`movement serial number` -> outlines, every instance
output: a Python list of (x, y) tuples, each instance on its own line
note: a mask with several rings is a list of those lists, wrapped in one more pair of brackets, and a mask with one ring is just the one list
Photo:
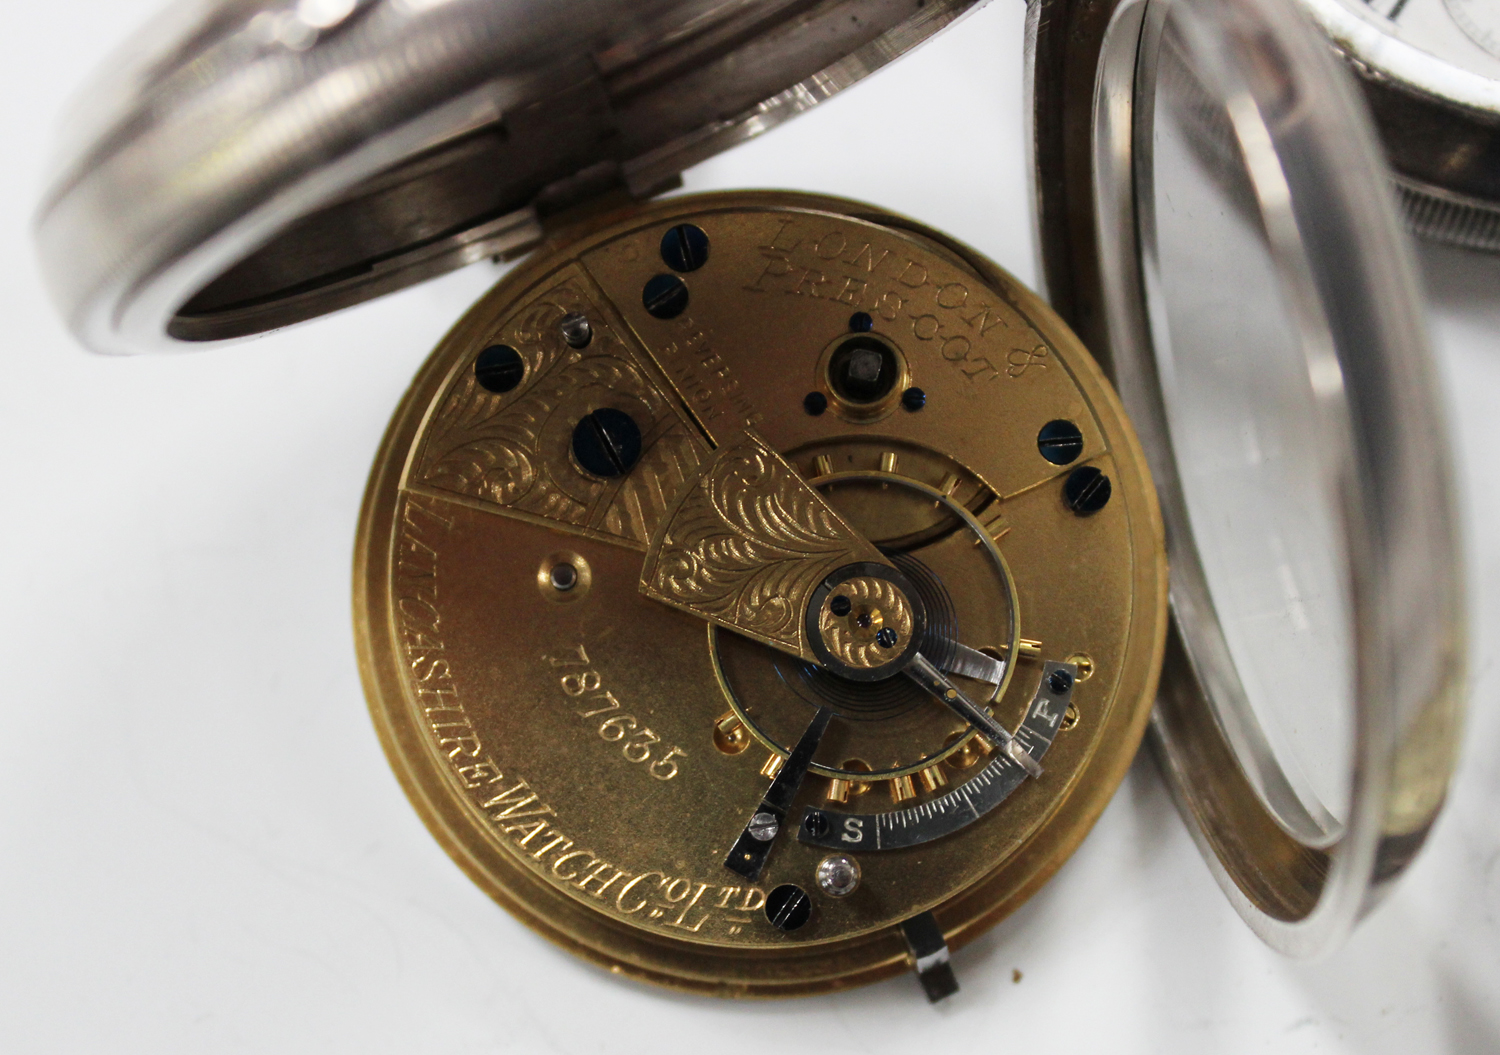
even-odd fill
[(579, 644), (568, 652), (544, 656), (555, 671), (566, 670), (557, 676), (562, 693), (585, 707), (574, 712), (579, 718), (592, 719), (607, 715), (596, 727), (597, 735), (607, 743), (620, 743), (620, 754), (630, 763), (642, 765), (652, 778), (663, 781), (672, 780), (680, 771), (679, 759), (686, 759), (687, 753), (672, 745), (663, 751), (660, 737), (631, 714), (623, 712), (620, 701), (602, 685), (602, 675), (593, 668), (583, 645)]

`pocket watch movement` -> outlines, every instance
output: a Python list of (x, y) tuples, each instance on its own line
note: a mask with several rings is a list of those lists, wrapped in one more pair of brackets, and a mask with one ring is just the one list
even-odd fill
[[(477, 881), (533, 927), (615, 970), (682, 987), (752, 996), (833, 989), (887, 975), (966, 939), (1019, 903), (1075, 847), (1121, 777), (1145, 728), (1165, 634), (1165, 565), (1159, 517), (1137, 442), (1100, 370), (1046, 307), (973, 251), (900, 218), (849, 201), (763, 192), (669, 199), (557, 237), (480, 301), (439, 346), (398, 411), (371, 478), (357, 549), (356, 618), (365, 685), (389, 756), (426, 821)], [(930, 989), (948, 984), (939, 963), (921, 972)]]
[[(1438, 815), (1453, 765), (1463, 702), (1463, 595), (1448, 452), (1417, 286), (1367, 104), (1302, 9), (1344, 10), (1342, 0), (1030, 0), (1028, 114), (1044, 300), (958, 240), (871, 204), (780, 190), (669, 197), (685, 168), (824, 101), (960, 18), (972, 0), (584, 3), (223, 0), (174, 6), (90, 92), (37, 221), (42, 267), (55, 300), (82, 343), (106, 353), (195, 348), (299, 323), (484, 258), (518, 261), (440, 342), (397, 409), (370, 475), (356, 541), (354, 629), (366, 697), (395, 773), (435, 837), (477, 884), (529, 926), (609, 971), (697, 992), (744, 996), (816, 994), (913, 970), (933, 1000), (956, 988), (949, 953), (1015, 909), (1062, 864), (1106, 806), (1144, 735), (1227, 898), (1268, 944), (1298, 956), (1332, 949), (1408, 867)], [(1483, 186), (1447, 184), (1394, 153), (1398, 181), (1415, 195), (1470, 195), (1459, 241), (1483, 244)], [(1452, 0), (1443, 8), (1480, 52), (1494, 34), (1479, 5)], [(1384, 67), (1356, 48), (1367, 89)], [(1425, 20), (1442, 0), (1410, 0)]]

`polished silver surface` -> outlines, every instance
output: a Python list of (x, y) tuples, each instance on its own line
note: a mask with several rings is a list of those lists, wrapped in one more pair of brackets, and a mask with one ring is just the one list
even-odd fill
[(775, 838), (779, 831), (779, 820), (774, 814), (766, 812), (757, 812), (752, 817), (746, 829), (750, 836), (760, 842), (766, 842)]
[(976, 0), (633, 0), (182, 0), (141, 32), (80, 98), (36, 226), (43, 271), (53, 296), (83, 344), (105, 353), (162, 350), (257, 333), (354, 304), (480, 259), (522, 253), (558, 221), (673, 186), (681, 170), (816, 105), (916, 45), (975, 5)]
[(1005, 662), (963, 644), (953, 643), (953, 657), (943, 668), (946, 673), (958, 675), (989, 683), (998, 687), (1004, 679)]
[(572, 348), (584, 348), (592, 341), (592, 326), (586, 315), (576, 312), (570, 312), (562, 317), (559, 323), (559, 328), (566, 343)]
[[(1462, 590), (1448, 448), (1417, 288), (1377, 144), (1353, 86), (1289, 0), (1122, 0), (1109, 4), (1032, 0), (1033, 147), (1042, 263), (1054, 301), (1108, 363), (1149, 456), (1167, 521), (1174, 622), (1152, 734), (1164, 769), (1222, 886), (1250, 925), (1275, 948), (1311, 956), (1333, 948), (1415, 856), (1440, 808), (1456, 754), (1463, 676)], [(1088, 104), (1093, 116), (1087, 133), (1060, 117)]]
[(1044, 772), (1040, 764), (1020, 743), (1016, 738), (987, 711), (972, 701), (919, 651), (903, 672), (965, 721), (994, 749), (1003, 753), (1019, 764), (1032, 779), (1040, 779)]
[(861, 870), (856, 860), (844, 854), (828, 855), (820, 861), (816, 869), (815, 877), (819, 889), (831, 897), (845, 897), (854, 892), (859, 886), (861, 879)]

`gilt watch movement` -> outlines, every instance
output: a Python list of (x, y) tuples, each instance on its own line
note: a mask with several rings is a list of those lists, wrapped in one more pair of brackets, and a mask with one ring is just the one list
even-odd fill
[(1098, 368), (1046, 306), (963, 246), (864, 205), (800, 195), (748, 193), (671, 199), (558, 238), (482, 299), (433, 354), (396, 416), (371, 480), (357, 548), (356, 614), (365, 680), (385, 746), (425, 820), (478, 881), (530, 924), (612, 968), (678, 986), (755, 995), (834, 989), (904, 969), (927, 931), (961, 941), (1012, 906), (1060, 864), (1110, 796), (1145, 729), (1165, 634), (1165, 564), (1159, 515), (1136, 440)]
[[(610, 972), (726, 997), (819, 994), (911, 970), (934, 1001), (959, 985), (949, 956), (1034, 894), (1088, 833), (1146, 737), (1214, 876), (1253, 930), (1280, 951), (1305, 956), (1334, 948), (1409, 866), (1440, 811), (1458, 745), (1464, 674), (1463, 595), (1449, 457), (1418, 287), (1368, 105), (1304, 9), (1326, 0), (1030, 0), (1026, 115), (1043, 297), (957, 239), (876, 205), (780, 189), (674, 196), (684, 169), (825, 101), (961, 18), (972, 0), (218, 0), (174, 5), (87, 90), (36, 224), (43, 273), (78, 340), (103, 353), (195, 349), (301, 323), (478, 260), (513, 264), (434, 349), (395, 412), (369, 478), (355, 546), (354, 633), (364, 691), (395, 775), (443, 849), (494, 899), (536, 931)], [(1446, 10), (1481, 52), (1494, 34), (1479, 5), (1450, 0)]]

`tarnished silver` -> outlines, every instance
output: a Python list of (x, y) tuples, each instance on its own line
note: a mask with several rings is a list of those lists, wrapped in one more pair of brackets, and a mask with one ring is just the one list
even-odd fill
[(45, 281), (74, 332), (87, 347), (106, 352), (162, 350), (251, 334), (325, 314), (483, 258), (518, 254), (537, 242), (553, 218), (590, 203), (650, 195), (675, 184), (681, 170), (819, 104), (949, 24), (977, 0), (359, 0), (180, 0), (109, 63), (105, 77), (84, 92), (38, 219), (37, 234)]
[[(1167, 523), (1174, 621), (1152, 733), (1164, 770), (1221, 884), (1252, 928), (1277, 949), (1304, 956), (1332, 949), (1410, 863), (1440, 809), (1454, 762), (1462, 707), (1465, 632), (1452, 472), (1419, 293), (1374, 134), (1353, 86), (1290, 0), (1033, 0), (1028, 35), (1039, 240), (1052, 300), (1111, 369), (1147, 452)], [(1057, 120), (1083, 91), (1093, 100), (1093, 123)]]

